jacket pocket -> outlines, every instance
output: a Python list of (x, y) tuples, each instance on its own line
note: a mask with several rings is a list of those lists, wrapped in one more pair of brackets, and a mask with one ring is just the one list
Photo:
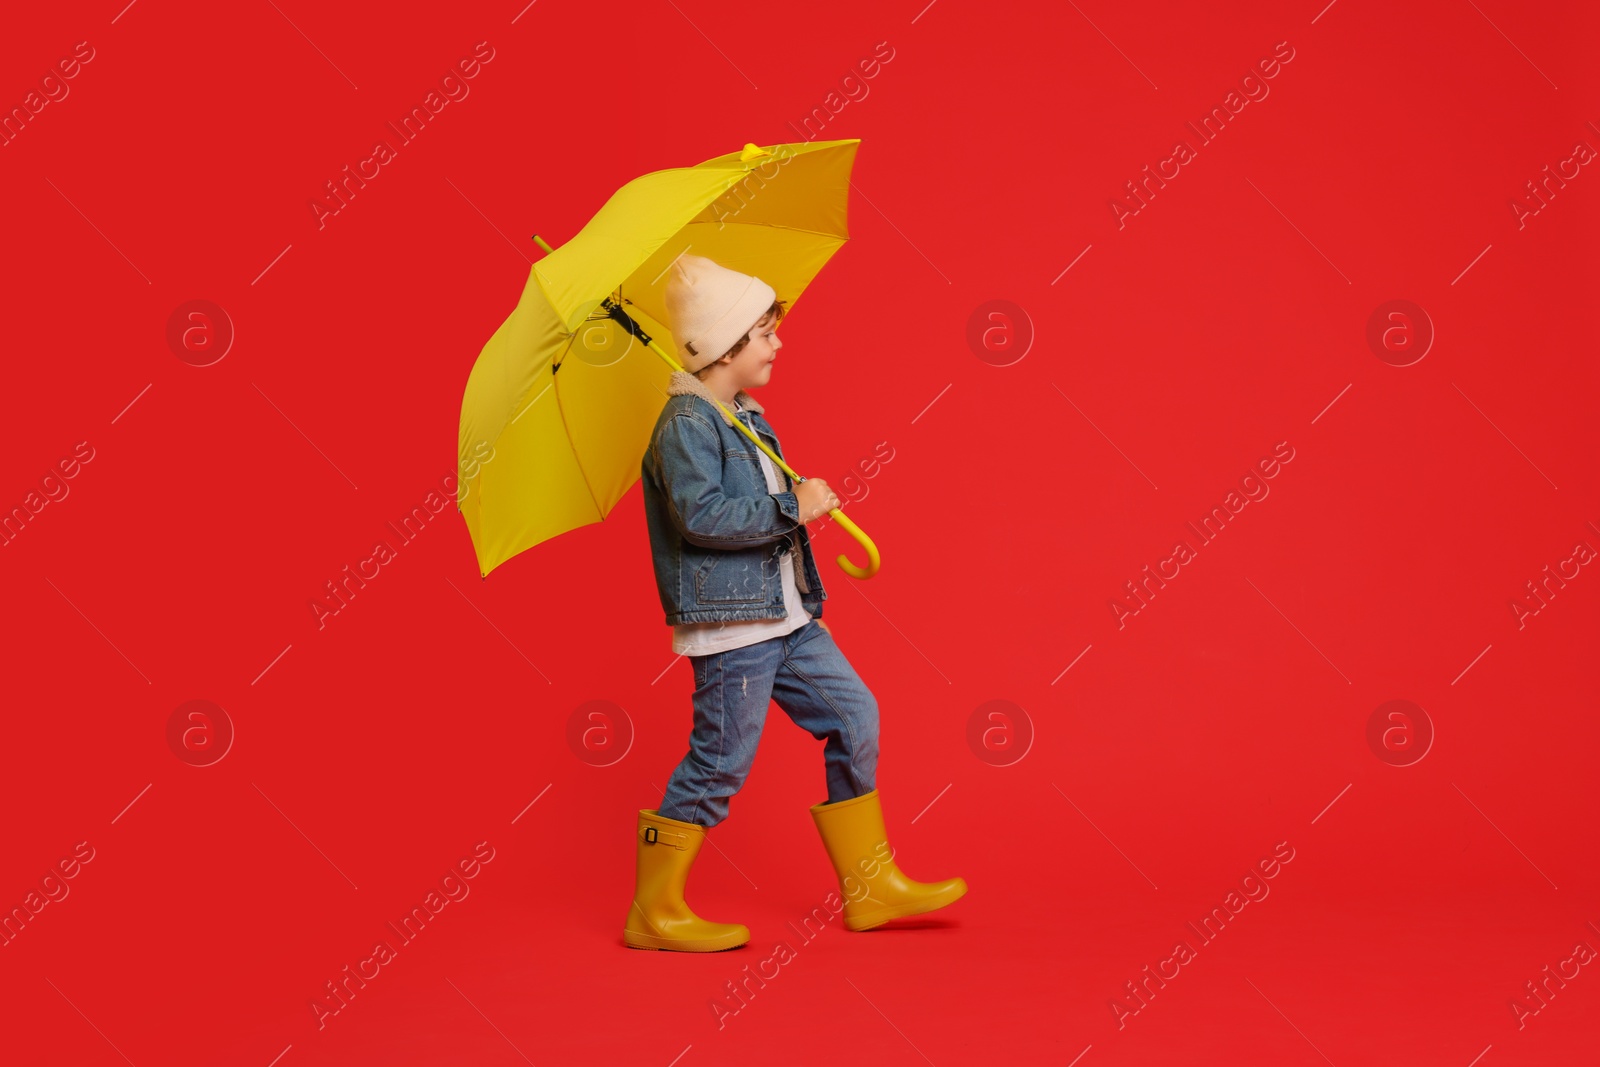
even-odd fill
[(764, 604), (770, 596), (767, 571), (754, 556), (759, 556), (759, 550), (723, 551), (713, 550), (695, 573), (695, 593), (698, 602), (717, 604)]
[(759, 496), (768, 494), (767, 483), (760, 459), (754, 453), (744, 449), (725, 449), (723, 453), (723, 492), (730, 496)]

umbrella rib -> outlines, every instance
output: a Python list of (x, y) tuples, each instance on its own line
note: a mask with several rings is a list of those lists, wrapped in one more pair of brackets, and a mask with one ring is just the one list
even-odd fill
[(603, 522), (606, 516), (599, 503), (589, 479), (588, 474), (576, 445), (571, 436), (569, 425), (561, 399), (561, 391), (559, 387), (555, 387), (556, 400), (562, 428), (571, 448), (574, 461), (583, 477), (585, 486), (588, 491), (599, 521)]
[[(849, 236), (840, 234), (775, 223), (753, 222), (744, 222), (720, 220), (722, 225), (730, 225), (762, 228), (767, 229), (782, 229), (792, 232), (809, 234), (815, 236), (837, 240), (842, 243), (850, 240)], [(709, 222), (703, 224), (709, 226)]]

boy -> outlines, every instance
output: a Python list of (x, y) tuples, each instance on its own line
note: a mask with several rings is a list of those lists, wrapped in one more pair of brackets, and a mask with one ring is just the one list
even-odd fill
[(826, 597), (805, 525), (841, 504), (822, 478), (791, 480), (731, 422), (737, 417), (782, 457), (778, 439), (749, 390), (769, 382), (780, 343), (775, 332), (785, 309), (770, 285), (699, 256), (683, 254), (671, 266), (664, 299), (683, 369), (670, 375), (668, 397), (641, 465), (645, 508), (656, 582), (676, 651), (690, 659), (696, 684), (690, 749), (670, 776), (659, 808), (638, 811), (636, 890), (625, 926), (624, 943), (631, 947), (715, 952), (749, 942), (747, 926), (701, 920), (684, 901), (683, 887), (709, 827), (723, 820), (753, 761), (770, 701), (824, 744), (827, 800), (809, 808), (841, 885), (846, 929), (863, 931), (895, 918), (940, 909), (966, 893), (963, 878), (921, 884), (900, 873), (887, 842), (875, 779), (879, 728), (877, 703), (820, 621)]

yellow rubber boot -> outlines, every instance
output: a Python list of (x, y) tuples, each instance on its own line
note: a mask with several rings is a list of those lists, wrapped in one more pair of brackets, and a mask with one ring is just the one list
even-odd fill
[(749, 942), (750, 934), (747, 926), (706, 921), (697, 916), (684, 901), (684, 888), (690, 870), (705, 839), (705, 827), (660, 816), (655, 809), (640, 809), (636, 836), (637, 840), (636, 889), (624, 930), (624, 943), (633, 948), (708, 952), (733, 948)]
[(826, 850), (840, 880), (841, 892), (845, 900), (844, 923), (849, 931), (867, 930), (895, 918), (929, 912), (946, 906), (965, 894), (968, 886), (960, 876), (929, 884), (912, 880), (898, 869), (887, 841), (877, 788), (861, 796), (844, 801), (814, 805), (810, 809)]

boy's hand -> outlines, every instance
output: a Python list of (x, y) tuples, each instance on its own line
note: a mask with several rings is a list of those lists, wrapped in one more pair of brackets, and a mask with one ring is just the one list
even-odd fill
[(809, 523), (835, 509), (842, 506), (840, 500), (823, 479), (814, 477), (799, 483), (795, 489), (802, 523)]

